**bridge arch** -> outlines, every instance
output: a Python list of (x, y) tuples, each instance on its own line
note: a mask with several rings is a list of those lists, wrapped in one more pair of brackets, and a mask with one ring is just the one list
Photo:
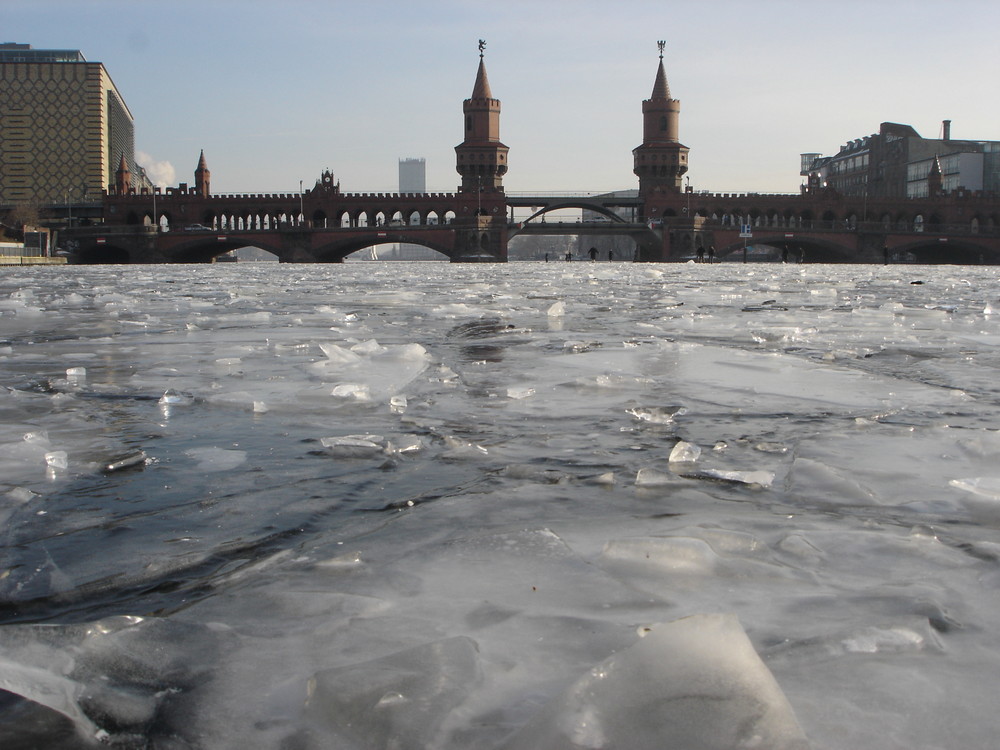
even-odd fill
[[(351, 254), (367, 248), (375, 248), (386, 245), (411, 244), (429, 248), (441, 254), (450, 259), (454, 257), (455, 251), (454, 247), (445, 242), (438, 241), (430, 238), (402, 233), (387, 233), (374, 231), (345, 239), (336, 240), (317, 247), (312, 252), (313, 256), (320, 262), (334, 263), (341, 262)], [(449, 238), (453, 237), (452, 233), (448, 232)]]
[[(719, 258), (740, 259), (745, 247), (767, 246), (777, 249), (780, 259), (795, 262), (826, 263), (844, 263), (857, 262), (858, 252), (853, 244), (843, 244), (836, 239), (837, 234), (803, 235), (797, 233), (791, 234), (780, 229), (776, 231), (755, 231), (753, 239), (747, 240), (739, 237), (739, 226), (734, 226), (723, 230), (713, 230), (710, 241), (714, 244)], [(856, 239), (853, 233), (849, 238)]]
[[(569, 209), (577, 209), (589, 211), (602, 215), (613, 223), (627, 223), (625, 219), (618, 215), (614, 210), (599, 203), (582, 200), (578, 201), (570, 200), (551, 203), (540, 208), (522, 222), (527, 223), (550, 212)], [(454, 218), (454, 212), (448, 211), (450, 217), (446, 223), (450, 223)]]
[(959, 238), (924, 237), (896, 243), (890, 249), (895, 260), (915, 262), (921, 264), (977, 265), (985, 263), (994, 264), (1000, 262), (1000, 250), (970, 239)]

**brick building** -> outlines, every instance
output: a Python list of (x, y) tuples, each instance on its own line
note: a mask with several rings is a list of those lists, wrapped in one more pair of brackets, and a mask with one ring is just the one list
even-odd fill
[(1000, 195), (1000, 141), (955, 140), (951, 138), (951, 121), (945, 120), (942, 124), (941, 138), (934, 139), (924, 138), (910, 125), (882, 122), (878, 133), (848, 141), (834, 156), (823, 156), (817, 153), (802, 154), (801, 175), (806, 178), (805, 191), (813, 191), (822, 188), (831, 188), (841, 195), (873, 199), (888, 198), (893, 199), (929, 197), (940, 178), (940, 190), (946, 193), (962, 190)]

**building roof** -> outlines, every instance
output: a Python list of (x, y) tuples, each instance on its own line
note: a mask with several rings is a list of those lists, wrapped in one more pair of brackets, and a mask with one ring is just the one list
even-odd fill
[(87, 62), (81, 51), (77, 50), (52, 50), (32, 49), (30, 44), (24, 44), (8, 42), (0, 44), (0, 63), (74, 63)]
[(487, 76), (484, 61), (481, 56), (476, 80), (471, 99), (493, 99)]
[(669, 99), (671, 98), (668, 84), (663, 64), (662, 57), (661, 57), (652, 93), (650, 99), (657, 100)]

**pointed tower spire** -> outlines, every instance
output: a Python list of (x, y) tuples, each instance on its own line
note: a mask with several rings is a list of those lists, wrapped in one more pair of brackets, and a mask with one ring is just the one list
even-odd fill
[(928, 190), (928, 195), (932, 197), (943, 193), (943, 175), (940, 163), (939, 156), (935, 155), (927, 180)]
[(115, 184), (115, 190), (118, 195), (125, 195), (129, 193), (131, 189), (131, 173), (128, 167), (127, 161), (123, 152), (120, 159), (120, 163), (115, 174), (116, 181)]
[(472, 96), (462, 104), (465, 117), (465, 137), (463, 142), (455, 147), (457, 159), (456, 169), (462, 177), (460, 192), (477, 192), (502, 189), (502, 177), (506, 173), (508, 148), (500, 141), (500, 101), (492, 97), (484, 61), (485, 40), (479, 39), (480, 61)]
[(195, 190), (196, 194), (202, 197), (208, 197), (210, 194), (210, 178), (211, 174), (207, 167), (204, 151), (202, 149), (199, 160), (198, 165), (195, 171)]
[(479, 40), (480, 60), (476, 81), (471, 99), (493, 99), (489, 84), (484, 61), (484, 51), (486, 44), (485, 40)]
[(669, 87), (663, 63), (663, 52), (665, 45), (665, 41), (658, 41), (660, 51), (659, 60), (659, 65), (655, 80), (653, 90), (649, 100), (667, 100), (671, 98)]

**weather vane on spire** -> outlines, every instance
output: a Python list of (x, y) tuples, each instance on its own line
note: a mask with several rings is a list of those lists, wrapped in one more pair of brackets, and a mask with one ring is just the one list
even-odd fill
[(657, 43), (659, 50), (660, 55), (659, 53), (660, 60), (662, 60), (665, 46), (666, 42), (662, 40), (657, 42)]
[(486, 41), (480, 38), (478, 45), (481, 60), (484, 56), (484, 50), (486, 45)]

